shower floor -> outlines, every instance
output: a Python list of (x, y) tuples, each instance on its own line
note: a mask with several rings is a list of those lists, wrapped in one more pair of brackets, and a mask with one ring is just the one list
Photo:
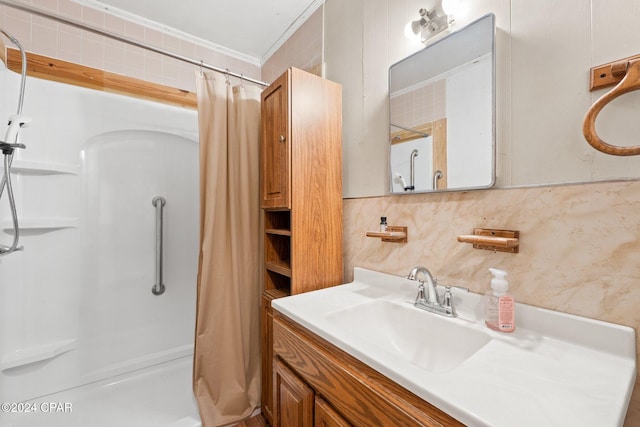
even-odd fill
[(126, 374), (39, 398), (29, 403), (31, 412), (0, 414), (0, 427), (6, 427), (201, 427), (196, 404), (193, 397), (191, 384), (192, 374), (192, 355)]

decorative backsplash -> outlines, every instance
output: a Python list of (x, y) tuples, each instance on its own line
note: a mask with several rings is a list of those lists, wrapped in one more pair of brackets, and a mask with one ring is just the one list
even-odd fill
[(391, 98), (390, 103), (390, 123), (400, 123), (410, 127), (414, 127), (446, 117), (446, 80), (442, 79), (437, 81), (417, 87), (410, 91), (403, 93)]

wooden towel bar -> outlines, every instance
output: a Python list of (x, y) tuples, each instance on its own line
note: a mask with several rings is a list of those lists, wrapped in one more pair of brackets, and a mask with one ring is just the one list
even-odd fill
[(613, 100), (629, 92), (640, 89), (640, 59), (635, 59), (613, 64), (611, 66), (612, 73), (624, 75), (621, 81), (609, 92), (604, 95), (595, 102), (588, 111), (585, 117), (583, 125), (583, 133), (588, 143), (596, 149), (607, 154), (622, 156), (640, 155), (640, 145), (626, 147), (622, 147), (609, 144), (600, 138), (597, 133), (595, 127), (595, 121), (597, 116), (606, 105)]

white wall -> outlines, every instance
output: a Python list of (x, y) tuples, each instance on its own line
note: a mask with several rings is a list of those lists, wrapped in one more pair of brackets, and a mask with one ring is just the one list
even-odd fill
[[(496, 14), (497, 38), (497, 185), (501, 187), (597, 180), (626, 177), (640, 177), (640, 157), (614, 157), (597, 152), (587, 144), (581, 133), (583, 117), (590, 105), (607, 90), (588, 93), (589, 67), (639, 53), (640, 39), (637, 23), (640, 19), (640, 4), (633, 0), (619, 0), (613, 4), (604, 0), (576, 0), (531, 2), (527, 0), (466, 0), (466, 12), (455, 17), (458, 28), (489, 12)], [(388, 157), (387, 137), (388, 133), (387, 74), (389, 66), (420, 48), (404, 37), (403, 28), (409, 20), (416, 19), (418, 8), (433, 6), (433, 1), (405, 0), (327, 0), (325, 7), (325, 49), (326, 77), (343, 84), (344, 120), (344, 197), (360, 197), (384, 194), (388, 187), (386, 174)], [(632, 119), (640, 107), (640, 96), (631, 94), (619, 99), (603, 112), (597, 126), (605, 138), (629, 145), (639, 143), (633, 136), (640, 134), (640, 122)]]

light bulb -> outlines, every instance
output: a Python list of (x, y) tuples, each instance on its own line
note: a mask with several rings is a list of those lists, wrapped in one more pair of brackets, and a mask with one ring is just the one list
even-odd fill
[(445, 14), (449, 16), (455, 16), (461, 9), (461, 0), (442, 0), (442, 8)]
[(404, 33), (407, 38), (411, 40), (420, 40), (420, 31), (416, 32), (414, 31), (415, 25), (416, 27), (415, 23), (420, 21), (412, 21), (408, 22), (404, 29)]

